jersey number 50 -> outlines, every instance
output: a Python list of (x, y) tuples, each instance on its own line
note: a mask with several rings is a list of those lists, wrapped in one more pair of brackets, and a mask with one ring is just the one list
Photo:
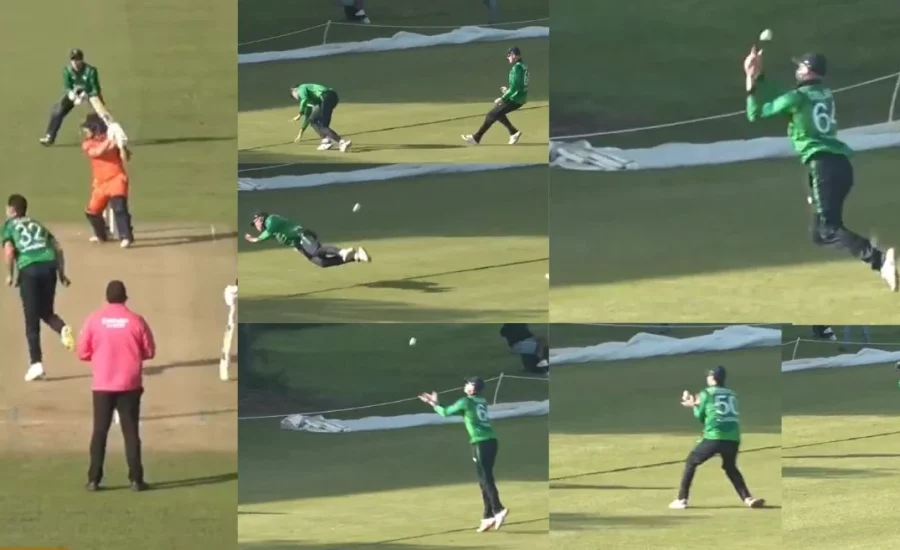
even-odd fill
[(731, 394), (720, 394), (715, 396), (714, 404), (717, 415), (721, 417), (738, 416), (738, 413), (736, 396)]

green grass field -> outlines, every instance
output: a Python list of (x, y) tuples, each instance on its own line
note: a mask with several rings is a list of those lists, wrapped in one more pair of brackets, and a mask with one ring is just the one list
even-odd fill
[[(28, 45), (6, 61), (9, 84), (0, 91), (0, 114), (7, 128), (0, 140), (4, 152), (4, 194), (20, 192), (30, 200), (29, 214), (47, 224), (65, 248), (72, 289), (58, 292), (57, 309), (72, 324), (101, 304), (102, 289), (111, 277), (125, 280), (135, 307), (156, 325), (161, 358), (178, 364), (218, 353), (225, 317), (219, 314), (220, 286), (233, 279), (233, 246), (236, 80), (234, 35), (221, 31), (236, 25), (236, 11), (214, 1), (84, 2), (73, 4), (37, 0), (6, 10), (0, 21), (0, 33), (9, 44)], [(26, 386), (22, 379), (26, 358), (18, 293), (6, 290), (0, 297), (3, 325), (2, 346), (8, 353), (0, 383), (0, 545), (63, 545), (74, 550), (125, 548), (219, 550), (234, 544), (236, 476), (233, 442), (216, 441), (217, 450), (200, 451), (192, 444), (168, 452), (173, 436), (157, 437), (157, 429), (184, 430), (170, 414), (181, 405), (178, 388), (156, 394), (156, 388), (179, 384), (200, 406), (223, 407), (229, 392), (225, 384), (204, 390), (193, 385), (191, 370), (177, 369), (149, 384), (147, 407), (171, 418), (144, 426), (144, 452), (148, 478), (159, 490), (136, 495), (125, 489), (96, 494), (85, 493), (89, 415), (90, 390), (85, 366), (44, 339), (47, 370), (54, 382)], [(62, 96), (61, 75), (70, 48), (83, 48), (88, 62), (98, 66), (105, 102), (130, 135), (134, 156), (129, 168), (131, 179), (130, 202), (136, 234), (135, 248), (124, 252), (115, 247), (88, 249), (84, 209), (90, 193), (90, 168), (79, 147), (79, 126), (89, 107), (77, 107), (64, 123), (54, 148), (40, 147), (52, 105)], [(125, 478), (119, 433), (110, 433), (109, 485), (120, 486)], [(177, 326), (186, 344), (172, 338), (167, 328)], [(204, 332), (208, 314), (218, 321), (211, 333)], [(183, 314), (187, 302), (197, 308), (193, 315)], [(200, 428), (209, 440), (218, 438), (211, 429)], [(215, 306), (203, 294), (213, 287)], [(17, 421), (9, 412), (15, 408), (23, 417)]]
[[(511, 43), (492, 42), (323, 57), (304, 60), (247, 64), (239, 66), (239, 157), (242, 164), (276, 165), (310, 163), (402, 163), (442, 162), (463, 163), (495, 162), (508, 163), (543, 163), (547, 161), (549, 94), (549, 39), (534, 39), (517, 41), (532, 72), (528, 103), (509, 118), (525, 134), (515, 147), (507, 145), (508, 134), (499, 124), (486, 135), (480, 146), (470, 147), (459, 136), (476, 132), (507, 79), (509, 68), (504, 56)], [(298, 106), (288, 93), (290, 87), (305, 82), (317, 82), (335, 88), (341, 97), (331, 127), (354, 142), (350, 153), (316, 150), (320, 140), (311, 129), (300, 144), (293, 143), (300, 124), (291, 122)], [(478, 1), (463, 7), (445, 2), (428, 5), (412, 2), (398, 2), (369, 8), (370, 14), (385, 13), (386, 25), (464, 25), (466, 21), (480, 24), (487, 11)], [(266, 11), (257, 4), (243, 0), (240, 12), (251, 14), (247, 21), (241, 20), (241, 35), (273, 36), (326, 21), (333, 10), (305, 12), (282, 2)], [(392, 35), (402, 29), (352, 27), (337, 27), (329, 42), (356, 41)], [(503, 9), (503, 21), (518, 21), (546, 17), (548, 8), (545, 1), (527, 0), (515, 9)], [(249, 44), (241, 53), (299, 48), (311, 45), (300, 34), (272, 43)], [(451, 28), (429, 30), (448, 32)]]
[[(780, 384), (778, 348), (769, 348), (557, 367), (553, 375), (553, 406), (550, 443), (550, 488), (551, 548), (592, 549), (601, 547), (685, 549), (714, 544), (726, 538), (732, 548), (779, 547), (781, 540), (781, 392), (771, 390)], [(666, 507), (676, 496), (684, 459), (700, 435), (700, 425), (678, 403), (682, 389), (694, 391), (703, 386), (706, 370), (721, 363), (728, 368), (729, 384), (740, 396), (743, 433), (742, 452), (739, 464), (752, 493), (768, 501), (768, 508), (750, 511), (738, 499), (715, 459), (699, 468), (692, 488), (690, 510), (672, 511)], [(565, 337), (566, 328), (553, 325), (551, 338)]]
[[(389, 321), (452, 322), (533, 320), (546, 322), (548, 281), (547, 214), (547, 169), (537, 167), (463, 174), (406, 178), (382, 182), (326, 186), (282, 191), (242, 192), (239, 201), (239, 217), (243, 227), (257, 209), (284, 215), (318, 232), (322, 240), (342, 246), (365, 245), (374, 262), (326, 269), (317, 268), (297, 252), (279, 245), (240, 243), (238, 263), (242, 282), (241, 315), (242, 322), (382, 322)], [(354, 203), (362, 204), (361, 212), (352, 213)]]
[[(497, 548), (535, 549), (547, 547), (547, 418), (526, 418), (496, 421), (501, 447), (496, 474), (504, 504), (512, 510), (509, 522), (500, 533), (475, 534), (481, 506), (464, 430), (460, 425), (327, 435), (279, 431), (278, 419), (242, 421), (239, 433), (239, 547), (257, 550), (374, 548), (400, 549)], [(260, 330), (252, 345), (250, 368), (279, 385), (266, 388), (241, 388), (240, 416), (272, 413), (272, 404), (294, 403), (292, 412), (310, 412), (327, 408), (357, 407), (412, 397), (423, 391), (460, 388), (462, 378), (476, 374), (488, 379), (505, 371), (516, 375), (520, 366), (499, 335), (499, 325), (338, 325)], [(548, 399), (547, 380), (505, 380), (499, 401)], [(429, 411), (416, 400), (398, 405), (333, 415), (345, 418)], [(456, 390), (443, 396), (446, 403), (462, 393)], [(407, 344), (412, 334), (419, 340), (414, 348)], [(537, 325), (532, 330), (547, 333)], [(423, 513), (429, 508), (440, 513)], [(493, 395), (492, 385), (485, 392)]]
[(201, 453), (156, 455), (144, 462), (147, 472), (163, 482), (156, 485), (157, 490), (139, 494), (132, 493), (123, 482), (126, 478), (124, 459), (119, 453), (111, 454), (108, 462), (109, 492), (88, 494), (79, 486), (87, 467), (85, 455), (57, 456), (51, 459), (26, 455), (1, 455), (0, 462), (3, 472), (3, 491), (0, 495), (0, 515), (3, 519), (0, 544), (22, 546), (63, 546), (76, 550), (134, 547), (160, 549), (215, 549), (234, 548), (237, 481), (235, 454)]
[[(860, 0), (825, 3), (807, 0), (786, 4), (771, 0), (738, 5), (733, 2), (684, 2), (663, 4), (649, 0), (603, 4), (582, 0), (552, 4), (553, 49), (551, 56), (554, 77), (551, 92), (554, 104), (551, 115), (552, 135), (570, 135), (664, 124), (744, 110), (742, 61), (764, 28), (773, 29), (774, 39), (765, 49), (768, 76), (789, 87), (794, 79), (790, 58), (812, 50), (826, 54), (830, 62), (829, 81), (836, 89), (897, 72), (900, 34), (892, 31), (895, 3), (890, 0)], [(593, 144), (633, 147), (673, 142), (703, 142), (784, 134), (783, 123), (750, 125), (742, 115), (729, 118), (685, 126), (592, 139)], [(838, 119), (843, 128), (886, 121), (895, 79), (872, 84), (837, 96)], [(617, 55), (596, 55), (606, 51), (617, 51)], [(586, 63), (598, 70), (585, 71)], [(608, 85), (612, 74), (616, 86)]]
[(785, 504), (783, 515), (783, 545), (800, 550), (821, 550), (889, 548), (897, 538), (896, 497), (900, 488), (898, 461), (900, 457), (900, 431), (897, 426), (898, 406), (897, 372), (892, 365), (875, 365), (864, 367), (805, 371), (783, 374), (782, 381), (784, 404), (783, 433), (784, 454), (782, 475)]
[[(554, 322), (597, 321), (596, 312), (601, 307), (606, 318), (622, 322), (644, 322), (649, 319), (676, 322), (783, 322), (810, 324), (826, 319), (832, 322), (865, 324), (893, 322), (895, 298), (877, 274), (842, 251), (814, 246), (809, 235), (805, 169), (794, 159), (779, 159), (718, 166), (611, 174), (551, 170), (551, 317)], [(856, 185), (847, 202), (843, 219), (850, 228), (876, 238), (887, 247), (900, 245), (900, 221), (895, 214), (900, 204), (891, 176), (900, 170), (900, 158), (893, 149), (858, 154), (854, 161)], [(829, 296), (827, 307), (822, 304), (822, 296)]]

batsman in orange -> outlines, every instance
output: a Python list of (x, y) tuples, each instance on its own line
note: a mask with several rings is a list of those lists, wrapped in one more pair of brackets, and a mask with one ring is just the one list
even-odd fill
[(92, 191), (89, 203), (86, 209), (86, 215), (93, 231), (92, 242), (106, 242), (111, 239), (104, 217), (104, 212), (108, 205), (112, 211), (115, 224), (122, 248), (128, 248), (134, 241), (132, 222), (128, 206), (129, 182), (125, 164), (130, 158), (131, 154), (127, 145), (121, 145), (108, 135), (107, 123), (97, 114), (88, 114), (81, 127), (83, 135), (82, 149), (90, 160), (92, 173)]

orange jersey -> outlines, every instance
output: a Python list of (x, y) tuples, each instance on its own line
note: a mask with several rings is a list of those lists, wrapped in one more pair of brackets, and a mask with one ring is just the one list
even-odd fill
[(93, 181), (100, 183), (116, 179), (127, 178), (127, 174), (125, 168), (118, 146), (110, 142), (105, 136), (101, 138), (95, 137), (84, 140), (82, 144), (82, 149), (90, 159), (92, 172)]

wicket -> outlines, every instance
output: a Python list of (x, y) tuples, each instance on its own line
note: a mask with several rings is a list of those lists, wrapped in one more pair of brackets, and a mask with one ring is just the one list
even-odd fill
[(225, 381), (229, 381), (229, 368), (231, 356), (231, 351), (235, 328), (234, 324), (236, 312), (236, 306), (232, 304), (229, 308), (228, 318), (224, 335), (220, 358), (219, 367), (220, 380)]

